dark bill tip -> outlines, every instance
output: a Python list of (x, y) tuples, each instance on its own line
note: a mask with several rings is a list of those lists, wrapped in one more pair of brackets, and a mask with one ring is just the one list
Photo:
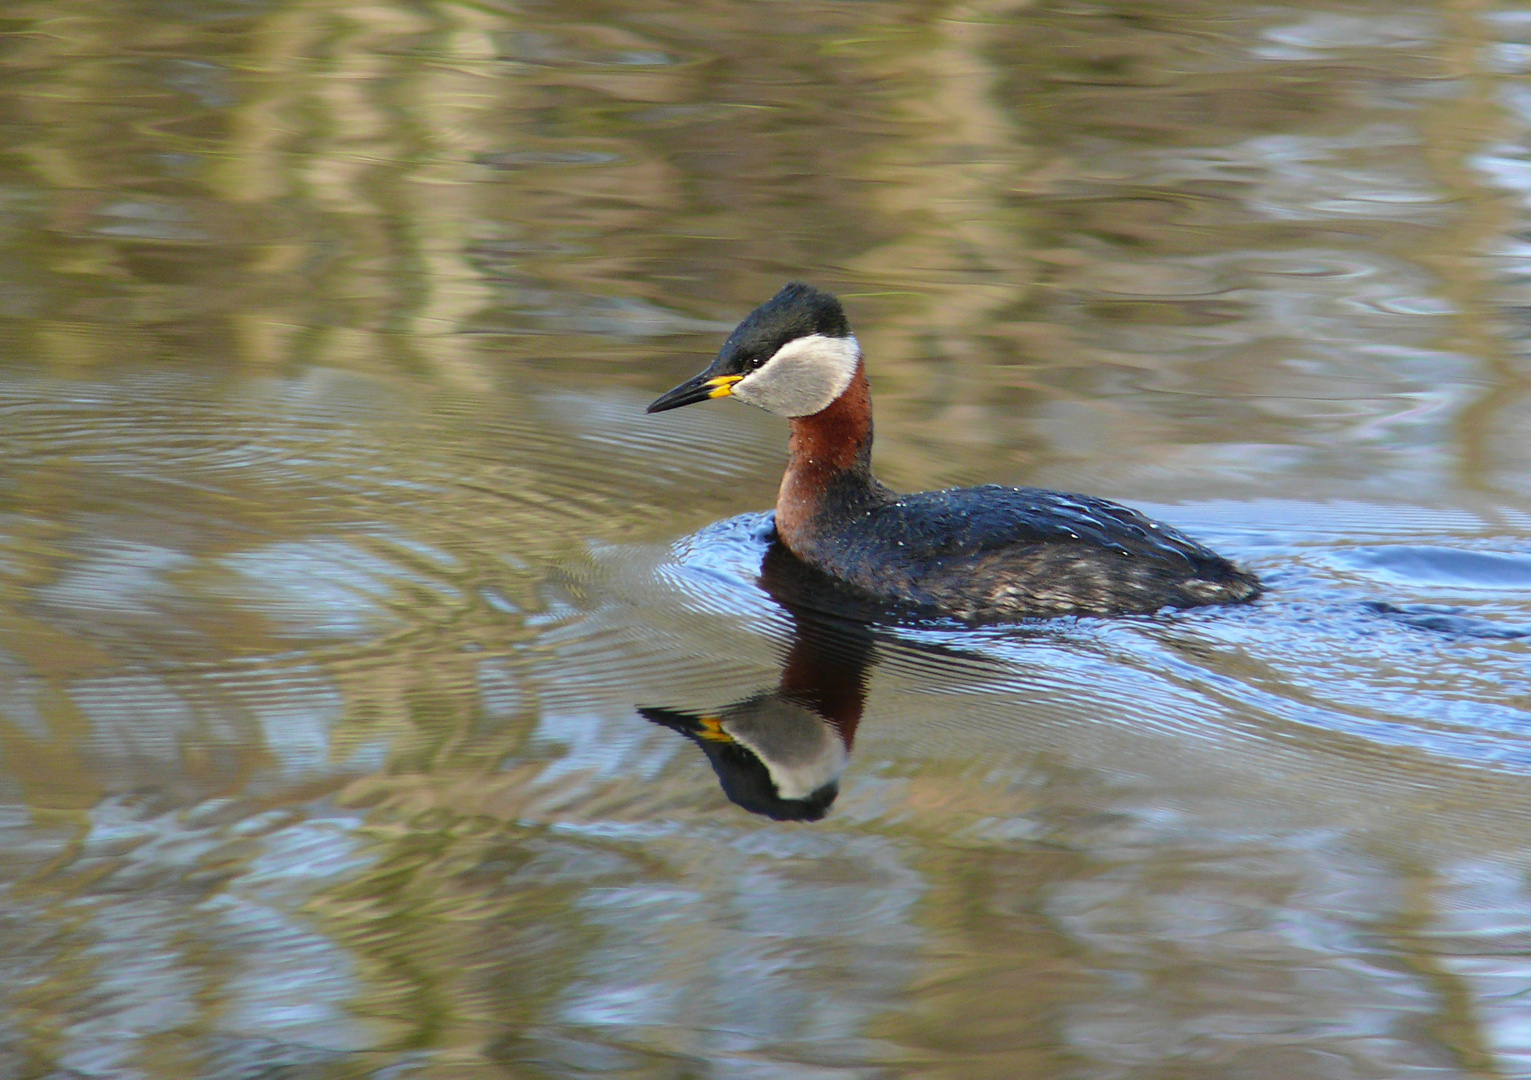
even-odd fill
[(650, 414), (670, 410), (714, 398), (730, 396), (732, 384), (739, 379), (734, 376), (715, 377), (704, 371), (662, 395), (647, 407), (646, 412)]

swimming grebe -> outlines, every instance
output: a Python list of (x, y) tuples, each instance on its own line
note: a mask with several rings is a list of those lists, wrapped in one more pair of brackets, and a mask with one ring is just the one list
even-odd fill
[(1261, 591), (1256, 577), (1171, 529), (1119, 504), (1084, 495), (994, 485), (897, 495), (871, 475), (872, 407), (863, 357), (838, 300), (824, 291), (793, 281), (739, 323), (708, 368), (655, 400), (646, 411), (659, 412), (714, 398), (733, 397), (790, 419), (789, 459), (774, 512), (777, 536), (794, 555), (815, 568), (891, 604), (976, 623), (1071, 613), (1135, 613), (1249, 600)]

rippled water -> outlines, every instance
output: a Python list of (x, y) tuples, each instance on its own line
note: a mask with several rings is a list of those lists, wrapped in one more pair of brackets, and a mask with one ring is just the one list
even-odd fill
[[(1426, 1077), (1531, 1077), (1531, 395), (1525, 330), (1531, 229), (1531, 17), (1512, 4), (1015, 3), (320, 2), (316, 0), (17, 0), (0, 18), (0, 1077)], [(780, 422), (730, 402), (645, 417), (652, 396), (700, 368), (738, 317), (793, 276), (840, 292), (868, 354), (878, 409), (877, 470), (899, 489), (995, 480), (1082, 490), (1130, 502), (1256, 569), (1270, 592), (1251, 607), (986, 628), (860, 621), (771, 548), (766, 521), (784, 457)]]

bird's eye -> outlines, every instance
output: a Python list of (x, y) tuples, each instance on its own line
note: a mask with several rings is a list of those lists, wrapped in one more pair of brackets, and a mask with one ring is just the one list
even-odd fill
[(749, 358), (744, 364), (746, 372), (751, 373), (758, 370), (765, 365), (766, 359), (764, 356), (757, 355)]

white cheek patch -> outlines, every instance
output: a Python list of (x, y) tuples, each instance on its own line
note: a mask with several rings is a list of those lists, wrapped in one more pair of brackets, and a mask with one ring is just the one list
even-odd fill
[(832, 337), (814, 334), (788, 342), (761, 368), (733, 386), (732, 396), (782, 416), (793, 417), (807, 416), (821, 411), (837, 399), (851, 383), (860, 359), (859, 345), (854, 336)]

